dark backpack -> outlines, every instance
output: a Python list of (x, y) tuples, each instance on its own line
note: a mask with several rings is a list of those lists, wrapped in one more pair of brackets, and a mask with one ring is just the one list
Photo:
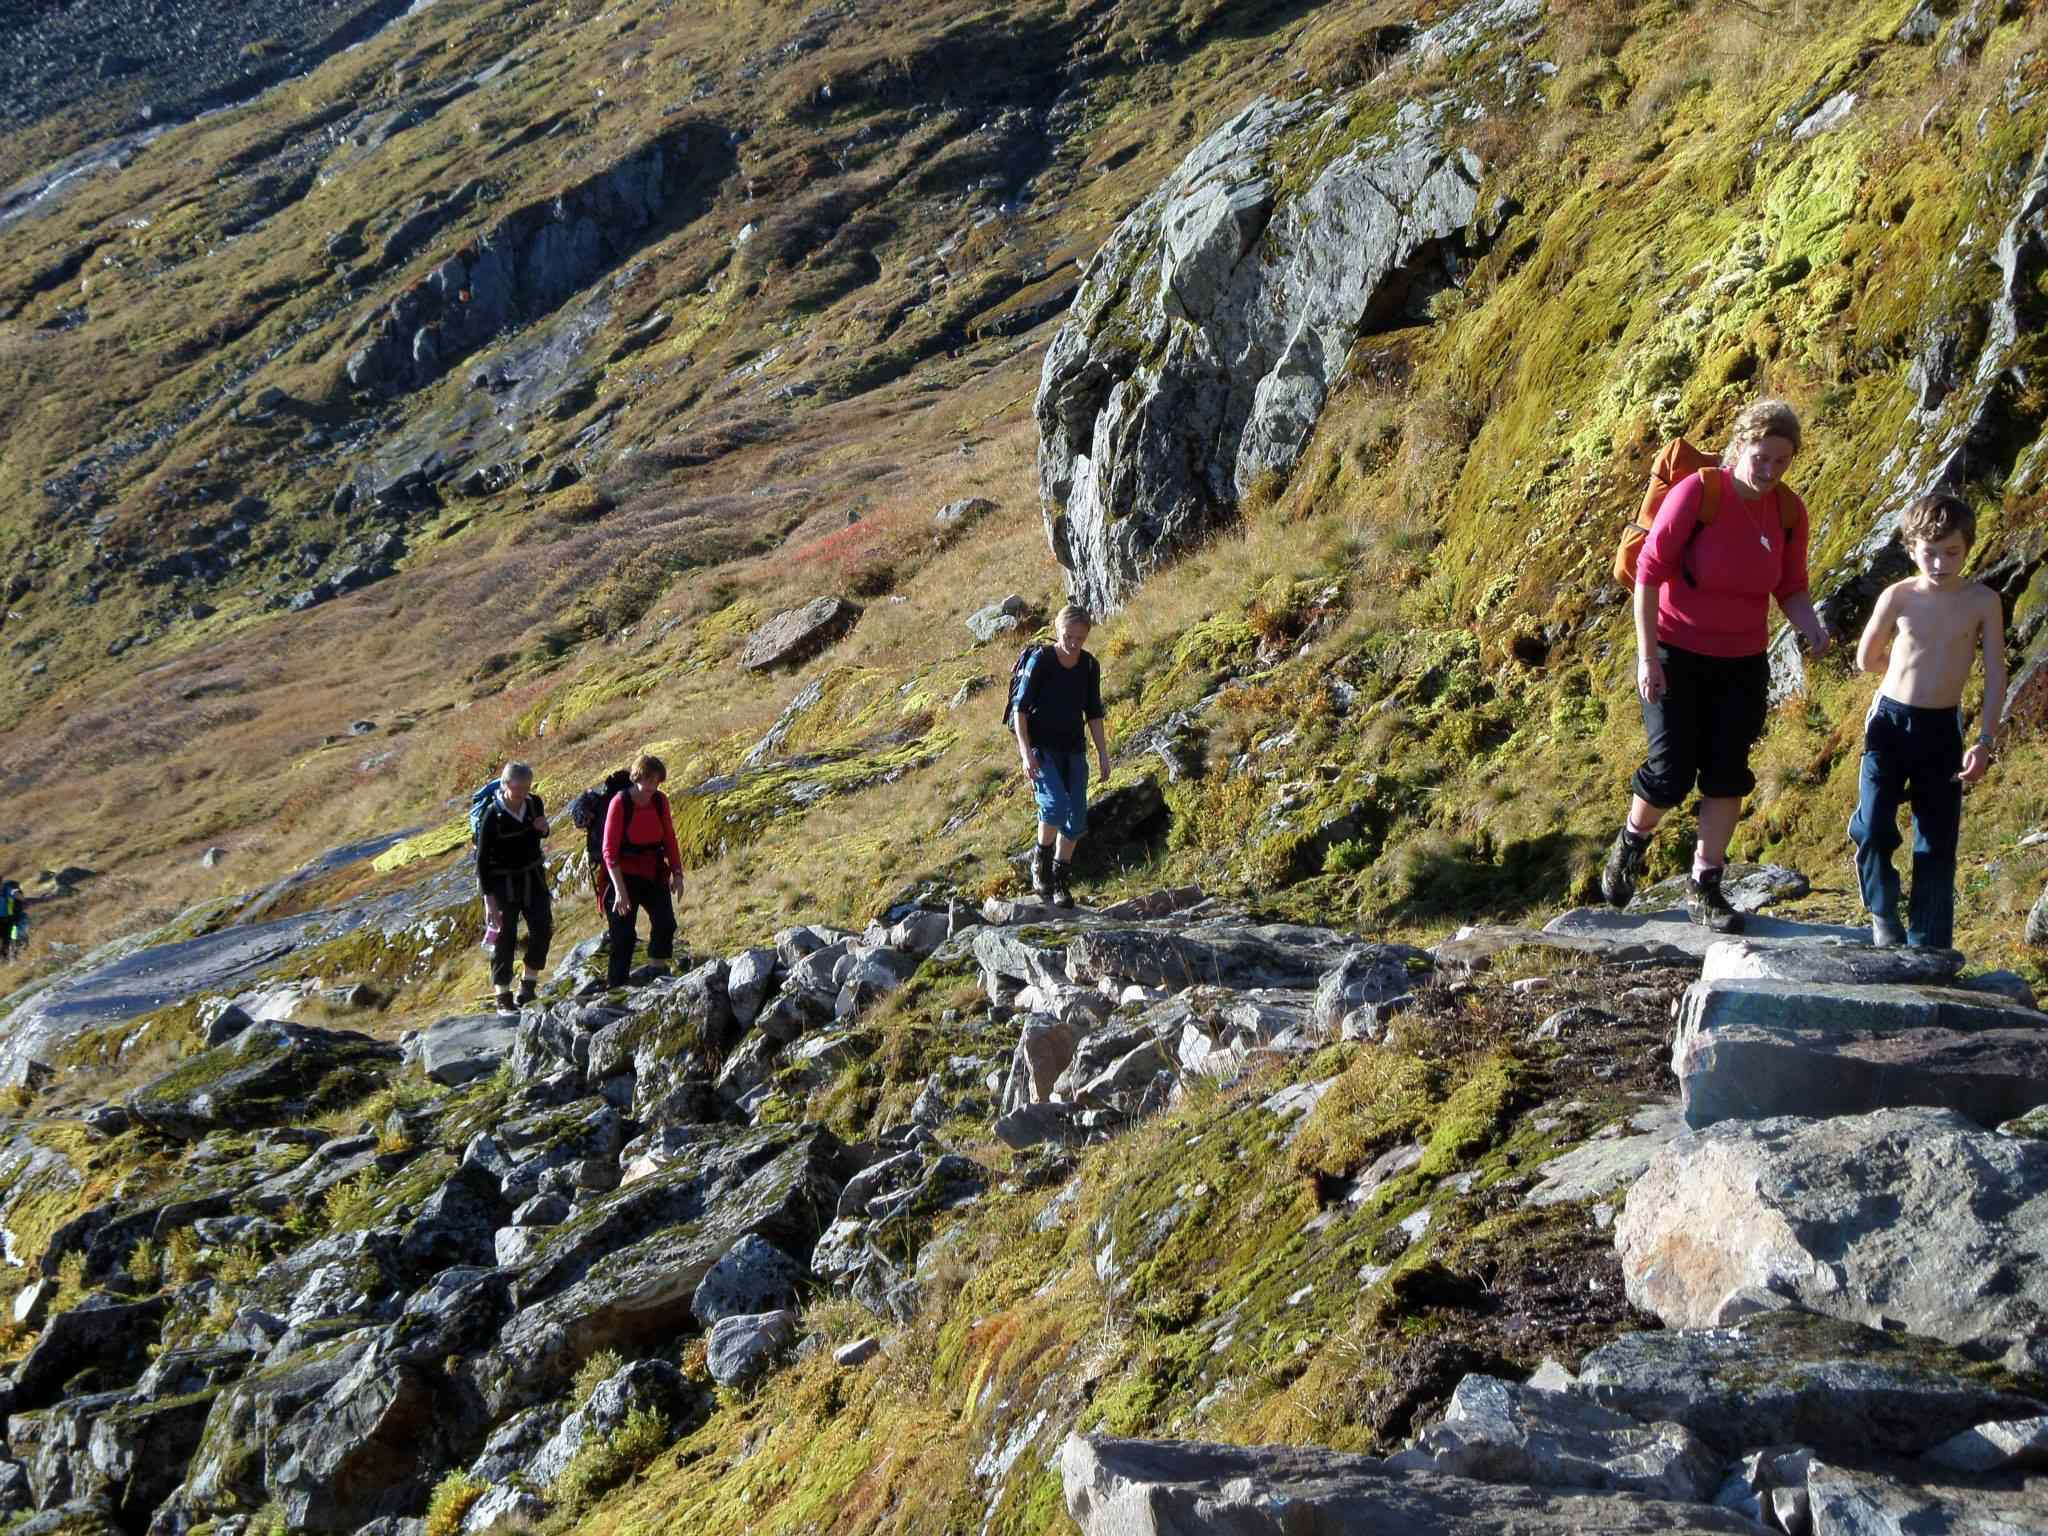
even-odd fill
[(471, 843), (476, 843), (480, 835), (484, 818), (500, 787), (500, 779), (493, 778), (474, 792), (469, 803), (468, 818)]
[[(1056, 647), (1044, 642), (1035, 642), (1024, 647), (1015, 659), (1006, 690), (1002, 719), (1003, 726), (1008, 729), (1013, 726), (1018, 690), (1028, 664), (1032, 657), (1042, 652), (1051, 652)], [(1083, 651), (1083, 660), (1091, 681), (1097, 674), (1100, 665), (1092, 653)]]
[(601, 863), (603, 832), (611, 800), (631, 786), (630, 774), (623, 769), (609, 774), (603, 783), (578, 794), (570, 804), (569, 813), (573, 824), (586, 833), (586, 851), (593, 864)]

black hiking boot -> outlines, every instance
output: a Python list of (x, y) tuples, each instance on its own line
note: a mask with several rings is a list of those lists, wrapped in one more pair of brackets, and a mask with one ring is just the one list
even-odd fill
[(1625, 908), (1634, 898), (1637, 880), (1645, 870), (1649, 837), (1633, 833), (1625, 824), (1615, 838), (1601, 872), (1600, 887), (1604, 899), (1614, 908)]
[(1691, 920), (1712, 932), (1726, 934), (1736, 934), (1743, 931), (1745, 924), (1744, 916), (1731, 907), (1722, 891), (1722, 871), (1717, 869), (1688, 879), (1687, 910)]
[(497, 1011), (502, 1014), (516, 1011), (514, 995), (510, 988), (498, 988), (495, 999)]
[(1052, 864), (1051, 885), (1051, 903), (1058, 908), (1072, 908), (1075, 904), (1070, 887), (1071, 868), (1070, 864), (1054, 860)]
[(1050, 845), (1036, 844), (1033, 849), (1031, 860), (1031, 884), (1033, 893), (1041, 900), (1054, 900), (1054, 877), (1055, 851)]
[(521, 1007), (534, 1003), (537, 995), (537, 983), (534, 978), (528, 977), (522, 980), (516, 996), (516, 1004)]

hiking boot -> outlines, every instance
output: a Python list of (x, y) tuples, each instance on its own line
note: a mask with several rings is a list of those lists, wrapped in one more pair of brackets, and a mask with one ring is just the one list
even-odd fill
[(1624, 825), (1615, 838), (1601, 872), (1600, 886), (1603, 897), (1612, 907), (1625, 908), (1634, 897), (1637, 881), (1646, 868), (1646, 856), (1649, 838), (1632, 832)]
[(1070, 887), (1071, 865), (1054, 860), (1052, 864), (1050, 883), (1052, 905), (1059, 908), (1072, 908), (1075, 904)]
[(1055, 860), (1055, 851), (1050, 845), (1035, 844), (1031, 856), (1031, 889), (1040, 900), (1052, 900), (1054, 895), (1053, 875)]
[(1733, 934), (1743, 932), (1745, 918), (1729, 904), (1722, 890), (1722, 870), (1714, 869), (1696, 877), (1689, 877), (1687, 885), (1687, 907), (1690, 920), (1714, 933)]
[(537, 992), (537, 983), (534, 978), (528, 977), (523, 979), (519, 987), (516, 998), (517, 1005), (522, 1007), (536, 1002)]
[(496, 991), (496, 1007), (498, 1012), (503, 1013), (515, 1012), (516, 1008), (513, 991), (509, 988), (501, 988)]
[(1880, 948), (1902, 947), (1907, 941), (1907, 933), (1895, 917), (1873, 914), (1871, 919), (1872, 935), (1872, 946)]

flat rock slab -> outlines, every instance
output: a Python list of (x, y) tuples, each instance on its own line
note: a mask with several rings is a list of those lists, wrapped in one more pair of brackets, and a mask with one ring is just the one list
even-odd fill
[[(1786, 866), (1731, 863), (1724, 870), (1723, 891), (1731, 907), (1747, 915), (1783, 901), (1796, 900), (1810, 894), (1811, 884), (1805, 875)], [(1629, 911), (1659, 911), (1684, 904), (1689, 877), (1681, 874), (1659, 882), (1638, 893), (1629, 906)]]
[(456, 1086), (493, 1073), (511, 1054), (521, 1022), (517, 1016), (492, 1013), (460, 1016), (440, 1021), (425, 1030), (416, 1045), (421, 1070), (432, 1080), (445, 1086)]
[(1467, 1375), (1459, 1384), (1441, 1422), (1424, 1431), (1412, 1446), (1391, 1458), (1389, 1465), (1496, 1482), (1559, 1488), (1626, 1491), (1686, 1502), (1711, 1502), (1722, 1479), (1723, 1459), (1687, 1428), (1673, 1423), (1648, 1425), (1568, 1392), (1550, 1391), (1482, 1375)]
[(1728, 1511), (1628, 1494), (1538, 1488), (1492, 1483), (1428, 1472), (1394, 1470), (1384, 1460), (1301, 1447), (1244, 1447), (1192, 1442), (1126, 1440), (1070, 1436), (1062, 1448), (1061, 1467), (1067, 1510), (1085, 1536), (1411, 1536), (1434, 1531), (1470, 1536), (1616, 1536), (1756, 1532), (1754, 1526)]
[(1861, 1114), (1884, 1107), (1921, 1106), (1953, 1108), (1983, 1125), (1996, 1126), (2048, 1101), (2048, 1015), (1995, 995), (1952, 988), (1904, 986), (1834, 986), (1785, 981), (1742, 979), (1695, 983), (1685, 995), (1672, 1057), (1689, 1125), (1700, 1128), (1728, 1119)]
[[(1713, 945), (1727, 939), (1691, 922), (1682, 908), (1650, 913), (1619, 912), (1609, 908), (1593, 907), (1570, 910), (1546, 924), (1542, 932), (1554, 936), (1578, 936), (1664, 947), (1703, 960)], [(1829, 944), (1869, 947), (1868, 929), (1752, 915), (1746, 919), (1742, 940), (1760, 948)]]
[(1686, 1130), (1681, 1109), (1676, 1104), (1664, 1104), (1642, 1110), (1627, 1123), (1632, 1134), (1592, 1139), (1540, 1165), (1537, 1186), (1526, 1196), (1525, 1205), (1544, 1206), (1597, 1198), (1633, 1184), (1650, 1168), (1655, 1158)]
[(1730, 939), (1710, 945), (1701, 972), (1702, 980), (1762, 979), (1840, 985), (1944, 985), (1960, 972), (1965, 957), (1957, 950), (1898, 947), (1876, 948), (1858, 944), (1794, 946), (1751, 943), (1748, 939)]
[(2044, 1409), (2005, 1385), (2000, 1374), (1940, 1343), (1791, 1309), (1755, 1315), (1732, 1327), (1628, 1334), (1591, 1353), (1582, 1365), (1576, 1389), (1607, 1408), (1649, 1422), (1670, 1421), (1685, 1424), (1725, 1454), (1797, 1443), (1826, 1455), (1863, 1460), (1872, 1455), (1916, 1456), (1980, 1422), (2035, 1416)]
[(2022, 1533), (2048, 1531), (2048, 1478), (2034, 1477), (1945, 1482), (1898, 1480), (1818, 1462), (1809, 1471), (1807, 1486), (1814, 1536), (1923, 1536), (1927, 1533), (1966, 1533), (1970, 1536), (2018, 1536)]
[(2017, 1369), (2048, 1365), (2048, 1340), (2036, 1340), (2048, 1305), (2048, 1142), (1998, 1135), (1949, 1110), (1908, 1108), (1837, 1118), (1730, 1121), (1674, 1139), (1631, 1192), (1615, 1231), (1630, 1303), (1655, 1313), (1670, 1327), (1700, 1327), (1713, 1321), (1724, 1299), (1745, 1286), (1768, 1291), (1815, 1312), (1971, 1346), (1972, 1354), (2004, 1356)]

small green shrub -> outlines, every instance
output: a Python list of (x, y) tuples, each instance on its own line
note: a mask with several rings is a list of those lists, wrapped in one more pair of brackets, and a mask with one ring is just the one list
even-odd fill
[(570, 1398), (579, 1408), (588, 1403), (598, 1386), (622, 1369), (625, 1363), (617, 1350), (605, 1349), (597, 1352), (586, 1359), (578, 1370), (571, 1387)]
[(468, 1511), (486, 1491), (485, 1485), (465, 1472), (457, 1471), (448, 1474), (437, 1484), (430, 1498), (424, 1522), (424, 1536), (456, 1536)]
[(605, 1494), (635, 1476), (669, 1445), (672, 1431), (665, 1416), (652, 1408), (635, 1408), (612, 1435), (586, 1444), (562, 1471), (549, 1493), (559, 1515), (572, 1517), (590, 1508)]
[(367, 1170), (355, 1178), (333, 1186), (324, 1196), (323, 1207), (329, 1229), (335, 1232), (360, 1230), (370, 1225), (374, 1217), (378, 1192), (377, 1181)]
[(140, 1285), (153, 1286), (159, 1283), (161, 1268), (161, 1251), (152, 1238), (145, 1236), (139, 1240), (131, 1251), (125, 1269), (130, 1278)]

